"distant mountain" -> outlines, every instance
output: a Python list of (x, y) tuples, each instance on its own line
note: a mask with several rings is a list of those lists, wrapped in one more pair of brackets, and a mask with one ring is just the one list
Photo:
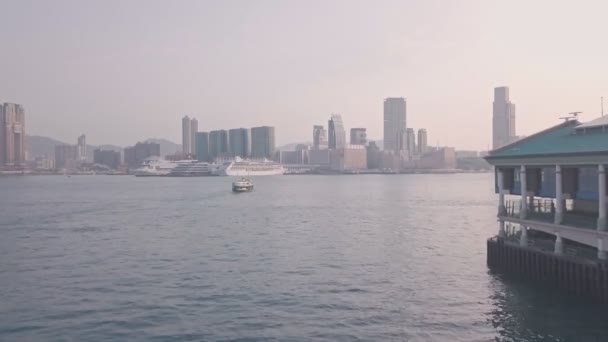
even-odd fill
[(147, 142), (156, 143), (160, 144), (160, 147), (161, 155), (164, 156), (182, 152), (182, 146), (181, 144), (177, 144), (165, 139), (151, 138), (144, 141)]
[(301, 144), (310, 146), (313, 144), (309, 142), (302, 142), (300, 143), (291, 143), (278, 147), (277, 150), (282, 151), (294, 151), (296, 150), (296, 146)]
[(50, 158), (54, 157), (55, 150), (55, 146), (59, 145), (63, 145), (67, 143), (65, 143), (51, 138), (40, 136), (33, 136), (25, 135), (25, 143), (27, 148), (28, 154), (30, 158), (38, 156), (46, 156)]

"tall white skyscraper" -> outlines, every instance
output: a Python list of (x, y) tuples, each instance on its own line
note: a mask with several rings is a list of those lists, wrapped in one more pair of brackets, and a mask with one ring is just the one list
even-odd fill
[(418, 154), (422, 155), (426, 153), (427, 151), (428, 141), (427, 130), (423, 128), (422, 128), (418, 130), (418, 134), (417, 138), (418, 144), (417, 143)]
[(182, 120), (182, 150), (184, 154), (188, 154), (192, 153), (192, 136), (191, 121), (189, 117), (188, 116), (184, 116)]
[(416, 141), (415, 132), (413, 128), (407, 128), (406, 131), (406, 146), (408, 153), (410, 157), (416, 154)]
[(328, 145), (329, 149), (340, 149), (345, 147), (347, 143), (346, 138), (346, 134), (341, 116), (342, 115), (336, 114), (332, 114), (328, 123)]
[(509, 87), (496, 87), (494, 90), (493, 115), (493, 149), (496, 149), (506, 145), (516, 140), (515, 118), (516, 120), (515, 111), (515, 105), (510, 102), (509, 93)]
[(388, 98), (384, 100), (384, 150), (391, 151), (397, 151), (403, 149), (405, 144), (402, 143), (407, 127), (406, 122), (406, 102), (405, 98)]
[(86, 137), (86, 135), (82, 134), (82, 135), (78, 137), (77, 141), (78, 151), (78, 157), (80, 161), (86, 161), (87, 157)]

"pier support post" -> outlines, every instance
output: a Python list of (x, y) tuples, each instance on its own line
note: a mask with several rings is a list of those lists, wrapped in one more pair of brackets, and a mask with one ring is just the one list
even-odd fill
[(558, 255), (563, 255), (563, 243), (562, 238), (559, 232), (556, 232), (556, 237), (554, 249), (554, 253)]
[(505, 222), (501, 220), (499, 222), (499, 228), (498, 237), (500, 238), (504, 238), (506, 237), (505, 226)]
[(560, 165), (556, 165), (555, 173), (556, 179), (556, 196), (555, 211), (554, 224), (561, 224), (563, 220), (564, 201), (563, 200), (562, 178), (561, 167)]
[(607, 254), (604, 246), (604, 242), (602, 238), (598, 238), (597, 241), (598, 256), (597, 254), (598, 259), (602, 260), (606, 260), (607, 258)]
[(599, 176), (598, 183), (599, 187), (598, 192), (598, 198), (599, 200), (597, 228), (599, 230), (606, 230), (606, 213), (607, 209), (606, 204), (606, 173), (604, 165), (600, 164), (598, 167), (598, 178)]
[(502, 169), (498, 168), (497, 169), (498, 187), (499, 195), (498, 216), (502, 216), (506, 214), (505, 200), (504, 191), (504, 175)]
[(527, 201), (527, 184), (526, 167), (522, 164), (520, 171), (520, 183), (521, 197), (520, 218), (524, 220), (527, 216), (527, 210), (528, 206)]
[(528, 242), (527, 227), (523, 225), (521, 225), (520, 246), (525, 247), (529, 246), (528, 245)]

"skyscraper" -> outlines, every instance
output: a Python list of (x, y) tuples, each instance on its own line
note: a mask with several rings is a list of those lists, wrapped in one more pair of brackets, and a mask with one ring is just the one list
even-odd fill
[(366, 129), (364, 128), (351, 128), (350, 133), (350, 144), (353, 145), (366, 145), (367, 143), (367, 138)]
[(209, 132), (209, 149), (210, 159), (214, 159), (220, 157), (225, 157), (229, 155), (229, 151), (228, 132), (225, 130), (217, 130)]
[(418, 154), (422, 155), (426, 153), (427, 152), (428, 142), (427, 130), (423, 128), (422, 128), (418, 130)]
[(239, 128), (235, 129), (231, 129), (228, 131), (229, 139), (229, 145), (230, 151), (234, 156), (238, 156), (244, 158), (249, 157), (250, 151), (250, 143), (249, 130), (245, 128)]
[(210, 162), (211, 160), (209, 146), (209, 133), (205, 132), (197, 132), (195, 136), (196, 152), (196, 159), (199, 161)]
[(405, 146), (403, 142), (404, 135), (407, 127), (406, 122), (406, 102), (405, 98), (388, 98), (384, 100), (384, 150), (391, 151), (397, 151), (402, 150)]
[(338, 149), (346, 147), (346, 135), (341, 115), (337, 114), (332, 114), (328, 122), (328, 149)]
[(78, 157), (80, 161), (86, 161), (87, 155), (86, 139), (86, 135), (83, 134), (78, 137), (77, 141), (78, 151)]
[(410, 157), (414, 155), (416, 152), (416, 141), (415, 132), (413, 128), (407, 128), (406, 131), (406, 146), (408, 153)]
[(184, 154), (189, 154), (192, 152), (191, 148), (192, 144), (191, 139), (192, 141), (192, 134), (191, 121), (189, 117), (185, 115), (182, 119), (182, 150)]
[(251, 129), (251, 157), (256, 159), (260, 159), (264, 158), (271, 159), (274, 157), (275, 151), (275, 128), (268, 126), (264, 126), (260, 127), (255, 127)]
[(328, 144), (327, 139), (327, 132), (322, 125), (317, 125), (313, 126), (313, 149), (316, 150), (322, 149), (326, 149)]
[(192, 118), (190, 124), (191, 131), (190, 136), (190, 153), (192, 154), (196, 154), (196, 143), (195, 138), (198, 131), (198, 121), (196, 118)]
[(493, 149), (496, 149), (515, 141), (516, 137), (515, 121), (516, 117), (515, 112), (515, 105), (510, 102), (509, 93), (509, 87), (496, 87), (494, 90), (493, 115)]
[(25, 114), (24, 109), (20, 104), (6, 103), (0, 106), (0, 167), (15, 167), (22, 166), (25, 162), (25, 150), (24, 146), (25, 132)]

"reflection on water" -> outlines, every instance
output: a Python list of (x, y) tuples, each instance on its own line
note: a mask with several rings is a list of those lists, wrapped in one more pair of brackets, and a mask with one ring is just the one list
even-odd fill
[(256, 192), (232, 195), (230, 178), (146, 178), (94, 176), (84, 177), (0, 177), (0, 340), (32, 340), (287, 341), (430, 341), (608, 341), (608, 327), (598, 306), (488, 272), (485, 261), (486, 238), (497, 233), (496, 204), (491, 174), (471, 175), (320, 176), (271, 177), (255, 179)]

